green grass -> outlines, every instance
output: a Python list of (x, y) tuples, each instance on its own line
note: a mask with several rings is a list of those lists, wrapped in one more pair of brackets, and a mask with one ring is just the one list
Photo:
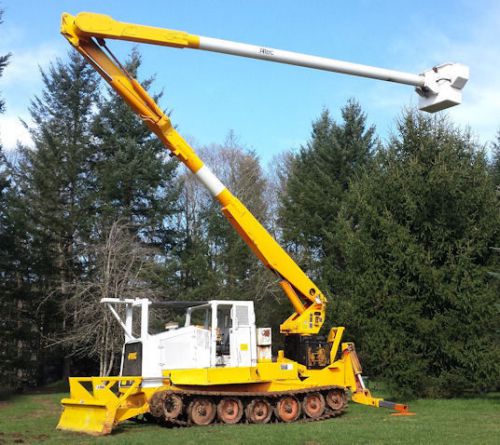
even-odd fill
[(65, 393), (42, 393), (17, 396), (0, 402), (0, 444), (16, 443), (21, 444), (162, 444), (257, 444), (261, 445), (284, 444), (290, 445), (297, 444), (311, 445), (324, 444), (463, 444), (500, 444), (500, 394), (494, 394), (481, 398), (442, 400), (418, 400), (409, 405), (417, 415), (409, 417), (392, 417), (387, 410), (365, 407), (351, 403), (346, 413), (339, 418), (313, 423), (221, 426), (166, 429), (153, 424), (138, 424), (128, 421), (115, 430), (111, 436), (95, 437), (54, 430), (61, 410), (59, 402)]

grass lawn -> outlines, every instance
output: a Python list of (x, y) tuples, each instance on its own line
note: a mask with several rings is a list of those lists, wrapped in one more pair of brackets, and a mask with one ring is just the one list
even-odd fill
[(111, 436), (95, 437), (55, 430), (60, 412), (59, 400), (67, 395), (58, 392), (33, 394), (16, 396), (0, 402), (0, 444), (123, 444), (163, 444), (257, 444), (261, 445), (284, 444), (290, 445), (345, 444), (500, 444), (500, 394), (494, 394), (481, 398), (442, 400), (416, 400), (409, 407), (418, 415), (409, 417), (393, 417), (388, 410), (365, 407), (351, 403), (346, 413), (339, 418), (314, 423), (219, 426), (166, 429), (153, 424), (137, 424), (129, 421), (117, 428)]

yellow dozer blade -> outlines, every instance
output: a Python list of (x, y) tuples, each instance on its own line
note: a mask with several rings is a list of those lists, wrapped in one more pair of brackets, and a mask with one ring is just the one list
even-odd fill
[(70, 398), (66, 398), (61, 401), (63, 409), (57, 428), (63, 430), (82, 432), (94, 435), (103, 435), (111, 433), (114, 426), (119, 422), (146, 412), (148, 408), (146, 398), (140, 387), (142, 379), (138, 377), (95, 377), (81, 378), (69, 378), (70, 386)]

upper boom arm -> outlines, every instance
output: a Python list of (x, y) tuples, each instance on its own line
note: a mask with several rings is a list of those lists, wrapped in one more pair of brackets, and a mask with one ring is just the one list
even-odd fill
[(414, 86), (419, 96), (419, 108), (424, 111), (431, 112), (439, 111), (461, 103), (462, 97), (462, 90), (469, 78), (469, 67), (456, 63), (448, 63), (433, 67), (421, 74), (416, 74), (365, 65), (271, 48), (190, 34), (186, 32), (120, 22), (105, 15), (85, 12), (77, 15), (74, 20), (75, 29), (80, 36), (115, 39), (182, 48), (191, 48), (229, 54), (274, 62), (296, 65), (317, 69), (394, 82)]

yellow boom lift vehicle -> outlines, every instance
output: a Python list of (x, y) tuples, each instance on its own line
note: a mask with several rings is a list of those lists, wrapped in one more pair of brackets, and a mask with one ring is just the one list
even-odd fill
[[(349, 392), (352, 401), (376, 407), (388, 407), (402, 414), (408, 411), (408, 406), (373, 397), (364, 384), (361, 369), (353, 343), (341, 343), (344, 327), (331, 327), (326, 338), (317, 335), (325, 320), (326, 298), (314, 283), (236, 197), (224, 186), (173, 127), (168, 117), (142, 87), (124, 68), (106, 46), (105, 38), (174, 47), (206, 50), (414, 85), (420, 96), (420, 109), (433, 112), (461, 103), (461, 89), (468, 80), (468, 67), (458, 64), (446, 64), (417, 75), (251, 45), (204, 37), (177, 31), (119, 22), (108, 16), (83, 12), (75, 16), (65, 13), (62, 17), (61, 32), (161, 140), (169, 151), (189, 169), (219, 203), (224, 215), (262, 263), (275, 274), (295, 312), (279, 326), (285, 337), (285, 346), (273, 360), (271, 353), (271, 329), (256, 328), (253, 302), (217, 300), (201, 302), (154, 303), (146, 299), (106, 299), (102, 301), (117, 319), (125, 333), (120, 375), (115, 377), (70, 378), (70, 397), (62, 400), (63, 409), (58, 428), (95, 434), (108, 434), (120, 422), (145, 414), (163, 424), (184, 425), (206, 425), (216, 422), (231, 424), (240, 422), (266, 423), (273, 419), (283, 422), (326, 419), (339, 415), (346, 409)], [(185, 326), (170, 325), (162, 332), (152, 335), (149, 330), (149, 309), (156, 304), (176, 305), (186, 309)], [(133, 330), (135, 312), (140, 312), (140, 328), (137, 333)]]

